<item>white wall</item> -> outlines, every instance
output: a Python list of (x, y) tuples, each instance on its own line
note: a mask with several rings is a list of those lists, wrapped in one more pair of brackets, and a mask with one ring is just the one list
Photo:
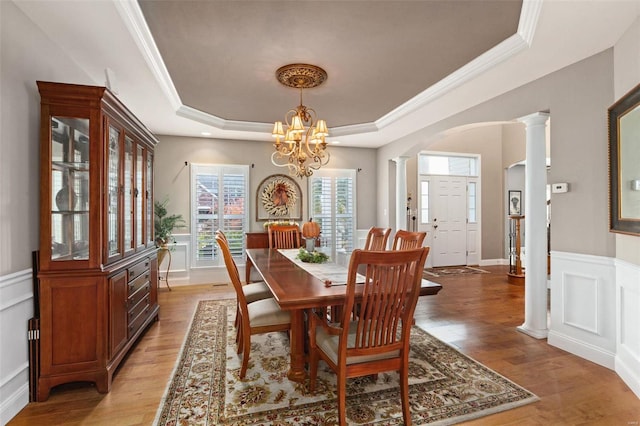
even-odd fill
[[(503, 190), (504, 186), (503, 177), (502, 160), (503, 145), (519, 142), (504, 139), (503, 122), (489, 125), (464, 127), (452, 129), (441, 135), (427, 147), (429, 151), (438, 151), (464, 153), (479, 154), (481, 158), (480, 167), (481, 185), (480, 191), (481, 197), (481, 222), (482, 226), (481, 239), (481, 261), (495, 262), (496, 259), (502, 259), (504, 250), (504, 231), (503, 226), (504, 212)], [(519, 143), (524, 144), (524, 132)]]
[[(640, 19), (631, 27), (616, 45), (614, 49), (614, 91), (616, 100), (620, 98), (634, 87), (640, 83)], [(635, 264), (640, 264), (640, 237), (616, 234), (616, 257)]]
[[(262, 180), (271, 174), (288, 174), (287, 169), (271, 165), (270, 158), (273, 148), (272, 141), (267, 139), (263, 142), (186, 137), (159, 135), (160, 142), (155, 151), (155, 160), (154, 191), (156, 199), (169, 198), (168, 211), (182, 215), (190, 225), (190, 171), (189, 164), (251, 164), (249, 185), (250, 203), (250, 232), (263, 232), (263, 222), (256, 220), (256, 193)], [(324, 168), (349, 169), (361, 170), (356, 173), (357, 185), (357, 228), (367, 229), (375, 225), (376, 215), (375, 209), (377, 196), (376, 179), (376, 150), (365, 148), (348, 148), (329, 145), (328, 150), (331, 155), (330, 163)], [(173, 259), (169, 276), (171, 285), (180, 285), (202, 283), (228, 283), (228, 278), (223, 263), (217, 268), (193, 268), (191, 262), (189, 227), (176, 233), (178, 245), (172, 255)], [(294, 178), (301, 188), (302, 221), (309, 220), (308, 205), (308, 179)], [(243, 269), (243, 264), (239, 263), (239, 269)]]
[[(616, 349), (615, 370), (632, 389), (640, 398), (640, 327), (638, 327), (638, 312), (640, 312), (640, 236), (632, 236), (620, 234), (616, 234), (615, 291), (616, 301), (616, 334), (615, 343)], [(634, 87), (640, 82), (640, 17), (626, 32), (616, 45), (614, 49), (614, 85), (615, 99), (618, 99)]]
[[(389, 209), (394, 207), (393, 176), (389, 176), (389, 159), (401, 155), (411, 155), (428, 148), (431, 138), (443, 131), (463, 124), (509, 120), (538, 111), (550, 110), (552, 117), (552, 145), (561, 148), (553, 154), (553, 181), (575, 182), (571, 196), (554, 199), (553, 246), (561, 252), (608, 258), (615, 256), (616, 301), (614, 311), (604, 310), (598, 313), (616, 321), (616, 351), (615, 368), (635, 392), (639, 393), (640, 352), (637, 335), (632, 332), (637, 324), (629, 325), (628, 312), (640, 312), (638, 270), (640, 263), (640, 237), (618, 235), (614, 238), (607, 230), (607, 207), (606, 122), (604, 115), (606, 108), (638, 82), (640, 74), (640, 23), (636, 22), (616, 45), (613, 54), (607, 51), (428, 127), (424, 130), (378, 150), (376, 161), (359, 176), (373, 183), (370, 192), (358, 195), (377, 199), (377, 208), (359, 210), (358, 227), (365, 228), (371, 225), (384, 226), (389, 223)], [(11, 1), (0, 1), (0, 236), (0, 368), (0, 423), (5, 424), (26, 402), (26, 321), (31, 314), (31, 252), (38, 249), (39, 140), (39, 98), (35, 81), (40, 80), (102, 85), (104, 81), (92, 81), (60, 47), (53, 44)], [(607, 351), (609, 342), (601, 349)]]
[(32, 252), (38, 249), (39, 239), (39, 96), (35, 80), (41, 80), (93, 84), (58, 45), (54, 45), (11, 1), (0, 1), (0, 225), (0, 330), (0, 423), (5, 425), (28, 401), (28, 376), (27, 321), (33, 314), (31, 259)]
[[(637, 331), (637, 314), (640, 310), (640, 237), (611, 234), (608, 229), (608, 168), (607, 107), (640, 81), (640, 23), (636, 21), (614, 48), (593, 56), (466, 111), (448, 118), (408, 137), (381, 148), (379, 158), (379, 187), (386, 188), (393, 184), (384, 167), (389, 158), (429, 148), (443, 131), (463, 125), (510, 119), (538, 111), (549, 111), (551, 116), (550, 147), (552, 165), (548, 182), (569, 182), (571, 190), (566, 194), (552, 194), (551, 237), (551, 315), (549, 343), (617, 371), (633, 391), (640, 397), (640, 337)], [(394, 200), (383, 196), (389, 192), (382, 189), (378, 210), (394, 205)], [(384, 225), (384, 217), (379, 215), (379, 224)]]
[(32, 284), (32, 273), (31, 268), (11, 274), (0, 276), (0, 417), (0, 424), (5, 424), (29, 402), (29, 365), (26, 322), (34, 315)]
[[(606, 109), (613, 102), (612, 81), (613, 77), (612, 50), (608, 50), (568, 67), (427, 127), (420, 131), (380, 148), (378, 159), (378, 183), (379, 189), (378, 212), (395, 204), (387, 196), (392, 178), (387, 171), (388, 159), (401, 155), (411, 155), (422, 150), (429, 150), (442, 133), (450, 129), (475, 123), (497, 122), (516, 119), (538, 111), (550, 111), (553, 124), (550, 135), (552, 166), (550, 179), (555, 182), (572, 182), (572, 191), (551, 201), (555, 211), (552, 220), (552, 246), (561, 251), (608, 256), (613, 256), (615, 249), (614, 239), (605, 226), (593, 227), (593, 223), (607, 224), (608, 218), (608, 185)], [(384, 226), (388, 220), (379, 213), (378, 224)]]

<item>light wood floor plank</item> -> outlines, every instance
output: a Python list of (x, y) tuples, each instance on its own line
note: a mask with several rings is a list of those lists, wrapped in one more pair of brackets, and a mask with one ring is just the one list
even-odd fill
[[(474, 425), (607, 425), (640, 426), (640, 401), (614, 372), (549, 345), (543, 340), (534, 339), (517, 331), (516, 327), (523, 323), (524, 307), (524, 288), (506, 283), (506, 267), (485, 267), (493, 273), (433, 278), (445, 287), (436, 297), (422, 297), (416, 310), (416, 323), (432, 334), (539, 396), (539, 402), (469, 422)], [(54, 389), (46, 402), (29, 404), (8, 424), (12, 426), (33, 425), (150, 425), (153, 421), (198, 301), (232, 297), (231, 287), (200, 285), (174, 288), (170, 293), (165, 287), (160, 289), (160, 321), (150, 327), (117, 371), (110, 394), (99, 394), (92, 385), (86, 383), (62, 385)]]

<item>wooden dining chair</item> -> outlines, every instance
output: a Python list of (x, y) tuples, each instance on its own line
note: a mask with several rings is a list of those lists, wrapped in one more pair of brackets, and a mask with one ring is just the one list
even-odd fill
[(381, 251), (386, 250), (387, 246), (387, 242), (392, 228), (388, 228), (370, 227), (363, 250)]
[(406, 250), (413, 249), (421, 247), (426, 236), (426, 232), (412, 232), (400, 229), (395, 234), (392, 246), (392, 250)]
[(301, 245), (301, 237), (298, 225), (269, 225), (268, 230), (269, 248), (284, 249), (288, 249), (299, 248)]
[[(420, 290), (422, 271), (430, 248), (426, 247), (413, 250), (395, 251), (371, 251), (355, 250), (352, 254), (349, 267), (345, 308), (339, 324), (329, 324), (325, 314), (314, 312), (310, 315), (309, 335), (310, 353), (310, 391), (315, 392), (319, 359), (324, 360), (337, 376), (338, 412), (340, 425), (346, 425), (346, 382), (348, 378), (375, 374), (387, 371), (398, 371), (400, 376), (400, 390), (404, 424), (411, 425), (408, 384), (409, 360), (409, 342), (413, 316)], [(356, 302), (356, 272), (361, 264), (366, 265), (365, 282), (362, 286), (362, 297), (358, 299), (359, 309), (357, 316), (351, 314)]]
[[(247, 301), (248, 304), (255, 301), (273, 297), (273, 295), (271, 291), (264, 281), (255, 281), (257, 282), (247, 283), (242, 286), (242, 290)], [(223, 231), (217, 230), (215, 234), (220, 237), (224, 240), (228, 247), (230, 246), (226, 236)]]
[[(255, 281), (257, 282), (247, 283), (242, 286), (242, 291), (244, 294), (246, 301), (249, 303), (256, 301), (273, 297), (273, 295), (271, 291), (264, 281)], [(240, 334), (239, 313), (240, 311), (239, 306), (237, 306), (234, 324), (236, 331), (236, 341), (238, 341)], [(230, 251), (229, 241), (222, 230), (218, 229), (215, 234), (216, 236), (220, 236), (225, 242)]]
[(236, 337), (238, 354), (242, 353), (242, 363), (239, 377), (243, 379), (246, 374), (251, 346), (251, 335), (280, 331), (287, 331), (291, 329), (290, 313), (280, 309), (274, 298), (263, 299), (248, 303), (243, 291), (239, 274), (228, 245), (223, 236), (217, 234), (215, 238), (222, 252), (227, 270), (236, 293), (238, 310), (237, 312), (239, 325)]
[[(387, 242), (392, 228), (371, 227), (368, 232), (363, 250), (376, 251), (382, 251), (387, 250)], [(329, 311), (332, 319), (339, 318), (342, 313), (342, 306), (338, 305), (336, 306), (331, 306)], [(366, 271), (366, 265), (361, 264), (358, 269), (358, 273), (363, 275)]]

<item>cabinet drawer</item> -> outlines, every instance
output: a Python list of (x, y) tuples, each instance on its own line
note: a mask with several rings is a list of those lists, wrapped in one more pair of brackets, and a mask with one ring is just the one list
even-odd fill
[(128, 310), (129, 309), (130, 309), (137, 305), (139, 301), (143, 299), (145, 296), (149, 295), (150, 286), (150, 282), (147, 282), (133, 294), (129, 296), (127, 303)]
[(149, 269), (149, 260), (148, 258), (132, 266), (128, 269), (128, 277), (129, 281), (137, 277)]
[(135, 334), (149, 316), (150, 309), (149, 301), (149, 297), (147, 296), (136, 305), (133, 309), (129, 311), (129, 315), (128, 336), (130, 338)]
[(148, 295), (145, 295), (141, 300), (128, 311), (128, 317), (129, 323), (130, 323), (135, 320), (138, 315), (145, 310), (145, 308), (149, 306), (149, 299)]
[(131, 280), (128, 284), (128, 296), (130, 296), (134, 294), (135, 293), (146, 284), (148, 284), (149, 280), (149, 274), (147, 273), (142, 275), (141, 275), (132, 281)]

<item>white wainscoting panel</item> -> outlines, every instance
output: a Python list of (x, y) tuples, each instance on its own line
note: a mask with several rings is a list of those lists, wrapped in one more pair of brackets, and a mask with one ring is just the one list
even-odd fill
[(602, 289), (602, 283), (593, 277), (571, 273), (565, 273), (561, 282), (562, 300), (562, 323), (575, 328), (580, 329), (592, 334), (600, 335), (598, 316), (598, 307), (599, 295)]
[[(169, 273), (169, 283), (171, 286), (178, 285), (182, 285), (195, 284), (195, 282), (190, 282), (191, 264), (191, 249), (190, 234), (174, 234), (176, 242), (171, 247), (171, 265)], [(160, 267), (161, 275), (164, 276), (166, 272), (167, 259), (165, 259)], [(163, 281), (159, 283), (160, 286), (165, 285)]]
[(640, 266), (616, 259), (616, 288), (618, 331), (616, 340), (617, 344), (615, 364), (615, 371), (640, 399)]
[(0, 425), (5, 425), (23, 408), (29, 403), (29, 365), (27, 331), (28, 327), (28, 320), (33, 317), (33, 293), (32, 272), (30, 269), (0, 277), (0, 360)]
[(548, 343), (608, 368), (614, 369), (616, 348), (616, 277), (614, 259), (604, 257), (562, 252), (552, 252), (551, 285), (551, 319)]

